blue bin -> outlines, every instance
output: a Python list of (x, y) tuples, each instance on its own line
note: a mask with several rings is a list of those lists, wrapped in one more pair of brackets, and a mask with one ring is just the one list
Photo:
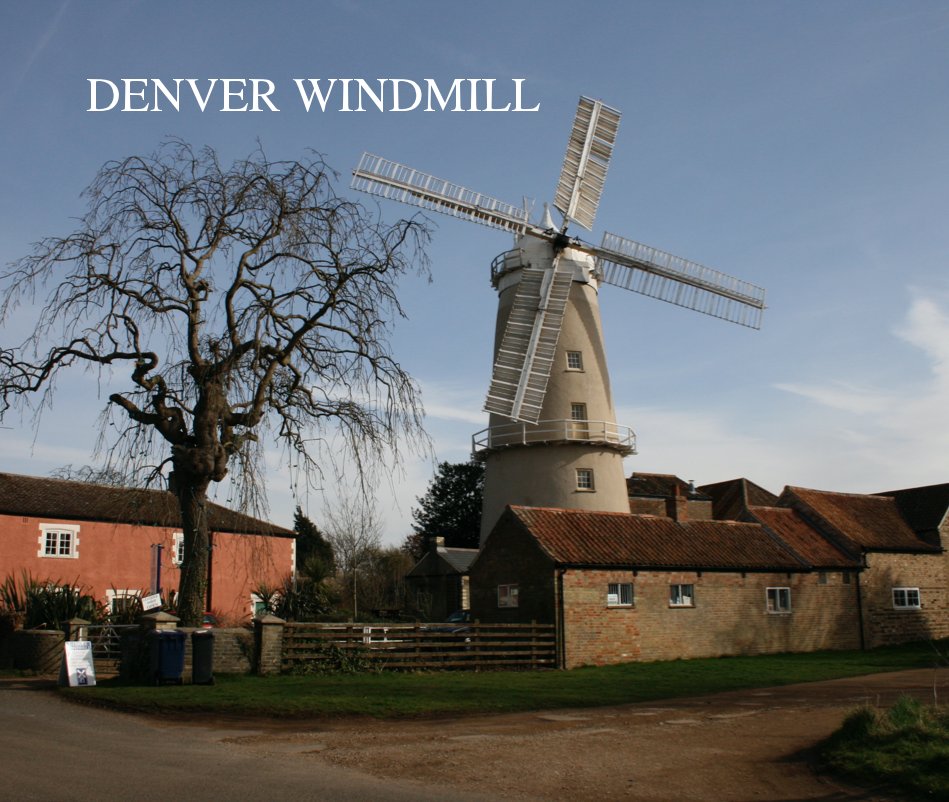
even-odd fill
[(154, 685), (171, 684), (181, 684), (184, 670), (184, 662), (186, 634), (179, 630), (155, 630), (148, 633), (150, 678)]

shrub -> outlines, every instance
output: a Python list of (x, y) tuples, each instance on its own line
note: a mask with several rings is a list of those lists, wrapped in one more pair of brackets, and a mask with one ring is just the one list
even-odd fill
[(847, 717), (842, 726), (823, 746), (822, 755), (831, 767), (863, 783), (886, 783), (903, 790), (936, 798), (949, 798), (949, 712), (924, 705), (914, 698), (903, 696), (886, 712), (867, 706), (855, 711)]
[(49, 580), (38, 580), (24, 570), (19, 580), (11, 574), (0, 585), (0, 604), (8, 616), (15, 615), (23, 618), (22, 623), (25, 628), (63, 629), (65, 623), (73, 618), (80, 618), (97, 623), (106, 617), (106, 607), (77, 582), (71, 583)]

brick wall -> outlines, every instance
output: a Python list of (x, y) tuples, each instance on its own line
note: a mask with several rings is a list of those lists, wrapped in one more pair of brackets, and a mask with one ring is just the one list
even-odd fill
[[(162, 557), (162, 584), (166, 590), (178, 589), (181, 569), (173, 562), (175, 528), (38, 517), (0, 515), (0, 579), (26, 571), (39, 580), (76, 581), (102, 601), (106, 601), (109, 590), (148, 591), (151, 579), (152, 544), (161, 543), (164, 547)], [(251, 589), (259, 583), (277, 584), (293, 570), (293, 540), (289, 538), (214, 533), (212, 609), (232, 621), (251, 620)], [(75, 526), (78, 543), (75, 557), (48, 557), (42, 554), (42, 524)]]
[[(949, 636), (949, 584), (947, 580), (947, 558), (945, 554), (922, 555), (878, 553), (866, 554), (867, 568), (861, 575), (861, 587), (867, 648), (871, 648), (882, 645)], [(896, 609), (893, 602), (893, 588), (919, 588), (920, 609)]]
[[(492, 532), (470, 571), (470, 599), (472, 618), (487, 623), (524, 623), (534, 621), (551, 624), (555, 623), (555, 571), (552, 562), (541, 550), (534, 539), (525, 533), (519, 525), (504, 518)], [(498, 588), (499, 584), (518, 584), (519, 605), (515, 608), (499, 608), (498, 603)]]
[[(855, 580), (846, 585), (840, 572), (827, 572), (823, 585), (819, 574), (754, 574), (698, 572), (653, 572), (568, 570), (563, 577), (566, 664), (568, 668), (586, 664), (601, 664), (640, 660), (662, 660), (726, 655), (859, 648), (859, 637)], [(634, 590), (633, 607), (607, 607), (607, 583), (632, 581)], [(791, 589), (791, 614), (768, 613), (766, 605), (767, 587), (787, 587)], [(669, 586), (674, 583), (694, 585), (694, 607), (670, 607)]]

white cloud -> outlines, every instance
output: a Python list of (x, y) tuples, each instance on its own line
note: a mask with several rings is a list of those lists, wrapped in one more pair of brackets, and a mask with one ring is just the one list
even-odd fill
[[(949, 428), (946, 423), (949, 406), (949, 317), (941, 306), (931, 298), (917, 297), (911, 304), (903, 323), (892, 332), (897, 338), (921, 351), (929, 364), (929, 372), (915, 377), (903, 369), (899, 383), (887, 376), (884, 368), (871, 377), (858, 377), (852, 381), (833, 380), (825, 383), (813, 382), (776, 384), (775, 388), (810, 399), (815, 405), (805, 405), (782, 422), (783, 438), (798, 434), (797, 450), (804, 441), (813, 440), (818, 450), (813, 458), (816, 468), (813, 475), (824, 479), (827, 489), (872, 491), (947, 481), (946, 455), (949, 451)], [(886, 389), (869, 385), (888, 380)], [(839, 412), (847, 413), (848, 417), (841, 419)]]
[(893, 398), (881, 391), (866, 387), (859, 387), (851, 383), (836, 380), (826, 385), (791, 383), (779, 383), (774, 385), (775, 388), (804, 397), (825, 406), (860, 415), (886, 411), (893, 405)]
[(426, 418), (467, 423), (480, 428), (487, 425), (487, 415), (482, 410), (484, 388), (474, 390), (470, 387), (423, 380), (421, 384)]

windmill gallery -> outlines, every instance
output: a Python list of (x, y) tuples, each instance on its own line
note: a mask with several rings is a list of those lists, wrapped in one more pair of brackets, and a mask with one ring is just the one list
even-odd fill
[[(949, 557), (949, 485), (865, 497), (788, 488), (780, 499), (744, 480), (724, 484), (708, 497), (668, 476), (660, 494), (634, 493), (636, 476), (625, 478), (622, 458), (635, 452), (635, 434), (615, 419), (598, 304), (600, 287), (610, 284), (756, 330), (764, 309), (764, 289), (607, 231), (597, 248), (567, 234), (571, 222), (592, 230), (621, 115), (603, 102), (580, 98), (553, 204), (563, 217), (558, 227), (547, 211), (540, 225), (530, 222), (529, 211), (372, 154), (364, 154), (353, 174), (354, 189), (513, 233), (516, 246), (493, 259), (490, 279), (499, 296), (492, 375), (484, 408), (490, 415), (488, 427), (473, 436), (473, 454), (486, 465), (480, 550), (452, 555), (437, 543), (429, 562), (435, 568), (468, 565), (451, 597), (482, 621), (504, 623), (530, 619), (557, 626), (560, 666), (728, 654), (858, 647), (949, 634)], [(733, 494), (740, 500), (724, 512), (712, 510)]]

